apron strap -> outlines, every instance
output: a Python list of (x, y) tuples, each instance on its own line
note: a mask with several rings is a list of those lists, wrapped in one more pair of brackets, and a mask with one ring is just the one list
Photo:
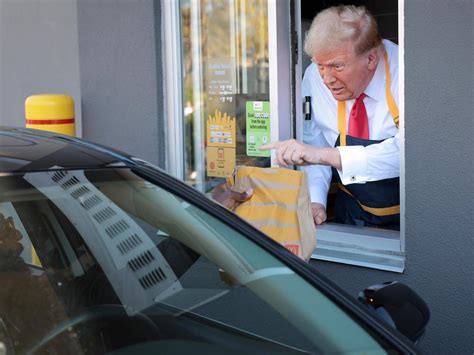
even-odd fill
[(352, 197), (360, 206), (363, 210), (373, 215), (380, 217), (391, 215), (395, 215), (400, 213), (400, 205), (398, 205), (382, 208), (375, 208), (366, 206), (362, 204), (346, 189), (344, 185), (340, 184), (338, 184), (339, 189), (341, 190)]
[(338, 101), (338, 125), (340, 136), (340, 146), (346, 146), (346, 118), (345, 120), (346, 114), (346, 102), (344, 101)]
[[(395, 101), (391, 92), (391, 78), (387, 52), (384, 49), (384, 60), (386, 76), (386, 95), (387, 103), (390, 113), (397, 128), (399, 127), (399, 111)], [(338, 101), (338, 125), (340, 136), (340, 146), (346, 146), (346, 137), (347, 133), (346, 130), (346, 105), (345, 101)]]

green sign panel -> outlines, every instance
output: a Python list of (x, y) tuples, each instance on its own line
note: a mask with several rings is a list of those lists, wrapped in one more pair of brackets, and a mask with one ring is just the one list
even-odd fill
[(248, 101), (246, 104), (246, 152), (247, 156), (268, 157), (271, 155), (271, 151), (261, 151), (258, 149), (261, 145), (270, 143), (270, 105), (268, 101)]

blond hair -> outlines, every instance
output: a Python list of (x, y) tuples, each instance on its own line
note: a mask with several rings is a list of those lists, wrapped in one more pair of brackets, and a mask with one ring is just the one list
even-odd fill
[(317, 14), (312, 23), (310, 28), (306, 34), (304, 48), (305, 52), (311, 57), (318, 53), (329, 51), (335, 49), (345, 42), (353, 42), (356, 54), (362, 54), (369, 50), (380, 46), (382, 39), (378, 31), (376, 21), (372, 14), (363, 6), (357, 7), (353, 5), (340, 5), (325, 9)]

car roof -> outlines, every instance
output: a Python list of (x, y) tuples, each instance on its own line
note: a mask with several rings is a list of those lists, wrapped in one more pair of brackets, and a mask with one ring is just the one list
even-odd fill
[(0, 127), (0, 173), (26, 172), (56, 169), (88, 169), (101, 168), (111, 166), (121, 166), (130, 164), (134, 164), (129, 155), (89, 142), (80, 139), (59, 134), (23, 128)]

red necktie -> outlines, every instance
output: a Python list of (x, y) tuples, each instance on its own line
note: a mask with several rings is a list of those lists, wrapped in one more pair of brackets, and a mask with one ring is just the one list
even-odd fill
[(350, 113), (349, 120), (349, 127), (348, 131), (350, 136), (357, 137), (355, 138), (369, 139), (368, 117), (366, 109), (363, 100), (366, 96), (363, 92), (355, 101)]

